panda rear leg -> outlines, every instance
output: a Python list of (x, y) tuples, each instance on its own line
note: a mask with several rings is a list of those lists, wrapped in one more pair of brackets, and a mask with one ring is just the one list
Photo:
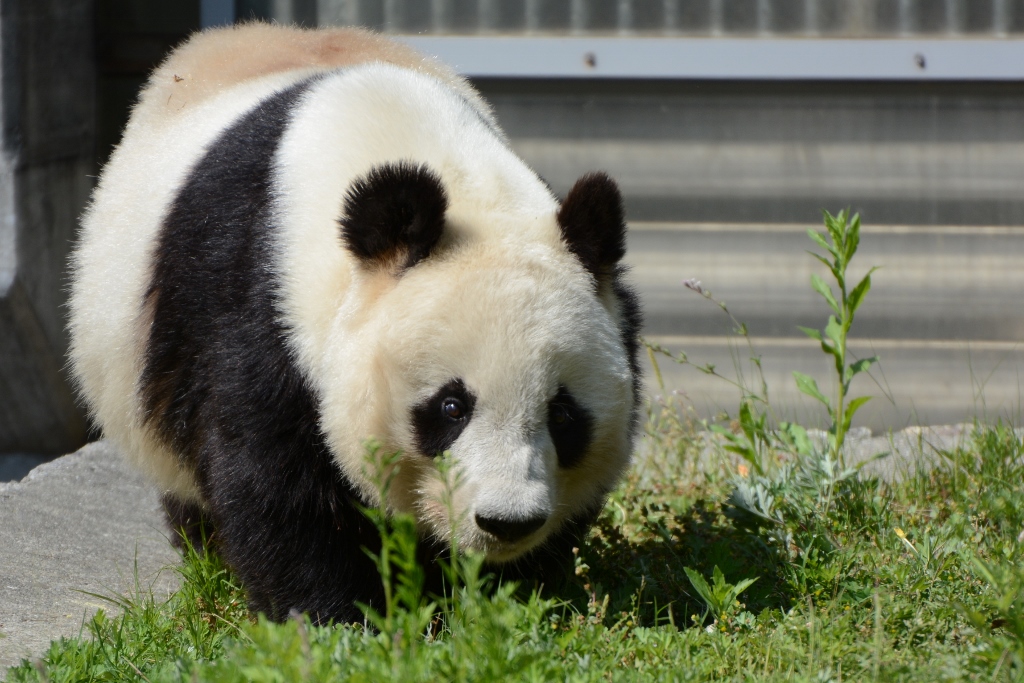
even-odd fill
[(201, 506), (194, 502), (186, 502), (170, 494), (163, 494), (161, 498), (161, 504), (164, 510), (167, 523), (172, 534), (171, 541), (178, 550), (184, 552), (186, 548), (186, 544), (197, 552), (207, 551), (213, 548), (214, 534), (214, 528), (212, 522)]

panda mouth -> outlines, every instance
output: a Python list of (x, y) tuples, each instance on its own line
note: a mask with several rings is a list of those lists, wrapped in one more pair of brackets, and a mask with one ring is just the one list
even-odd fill
[(491, 564), (501, 564), (513, 562), (523, 556), (537, 544), (531, 543), (524, 543), (510, 544), (498, 541), (486, 544), (485, 553), (486, 561)]

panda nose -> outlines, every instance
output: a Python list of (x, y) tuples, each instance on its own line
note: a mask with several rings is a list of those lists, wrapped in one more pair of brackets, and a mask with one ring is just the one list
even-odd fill
[(477, 525), (483, 530), (506, 542), (513, 542), (524, 538), (542, 527), (547, 520), (547, 516), (540, 516), (524, 519), (505, 519), (483, 516), (477, 513), (475, 517)]

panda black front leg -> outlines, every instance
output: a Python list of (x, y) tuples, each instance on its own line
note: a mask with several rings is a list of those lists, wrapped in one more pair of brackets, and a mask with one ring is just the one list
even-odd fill
[(356, 509), (344, 487), (330, 475), (320, 479), (313, 468), (298, 466), (290, 468), (284, 463), (268, 463), (266, 458), (232, 453), (233, 464), (218, 475), (209, 496), (217, 531), (216, 546), (241, 580), (254, 612), (260, 612), (277, 621), (285, 620), (292, 609), (309, 614), (315, 623), (362, 621), (362, 613), (354, 603), (361, 602), (381, 609), (383, 594), (379, 574), (364, 550), (379, 551), (379, 539), (373, 524)]

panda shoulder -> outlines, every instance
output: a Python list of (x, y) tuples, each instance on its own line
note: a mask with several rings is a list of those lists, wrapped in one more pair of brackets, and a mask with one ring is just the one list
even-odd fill
[(372, 62), (383, 62), (433, 76), (458, 92), (490, 119), (491, 113), (489, 107), (467, 81), (446, 66), (421, 54), (409, 46), (364, 29), (353, 28), (309, 29), (253, 22), (229, 27), (211, 29), (197, 33), (173, 51), (151, 75), (136, 107), (135, 118), (142, 116), (154, 122), (169, 119), (236, 85), (249, 81), (294, 72), (296, 81), (309, 74)]

